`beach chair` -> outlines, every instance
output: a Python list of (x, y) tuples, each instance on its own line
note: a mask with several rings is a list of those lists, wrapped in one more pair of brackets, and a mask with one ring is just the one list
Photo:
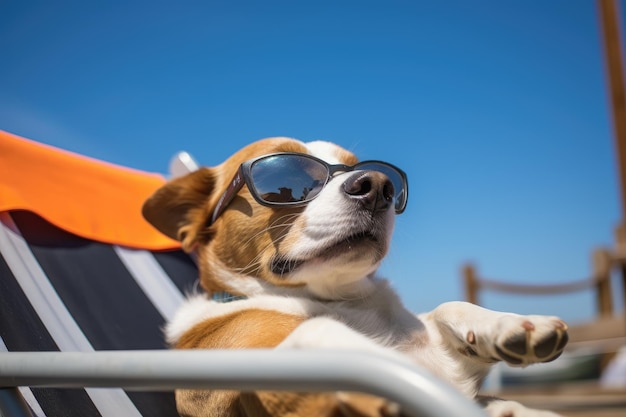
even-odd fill
[[(460, 394), (422, 370), (379, 357), (354, 352), (268, 351), (167, 351), (161, 332), (162, 325), (174, 312), (186, 293), (197, 285), (197, 270), (193, 260), (180, 250), (178, 243), (160, 234), (142, 219), (140, 209), (145, 198), (166, 181), (163, 176), (125, 168), (81, 156), (0, 131), (0, 416), (14, 416), (176, 416), (173, 391), (176, 387), (249, 390), (261, 389), (311, 391), (343, 390), (364, 392), (384, 396), (401, 404), (406, 415), (447, 416), (481, 416), (482, 412)], [(193, 168), (193, 161), (180, 157), (172, 168), (180, 174)]]

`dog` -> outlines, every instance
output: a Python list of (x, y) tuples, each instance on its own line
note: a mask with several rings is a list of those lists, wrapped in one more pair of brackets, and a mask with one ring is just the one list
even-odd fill
[[(515, 367), (554, 360), (561, 354), (568, 340), (567, 325), (557, 317), (496, 312), (465, 302), (447, 302), (426, 313), (415, 314), (406, 309), (389, 283), (375, 274), (390, 246), (395, 216), (404, 210), (408, 197), (408, 183), (403, 170), (382, 161), (358, 161), (354, 154), (332, 143), (321, 141), (307, 142), (281, 137), (261, 140), (244, 147), (218, 166), (206, 167), (169, 181), (144, 202), (143, 217), (164, 234), (180, 241), (183, 249), (196, 257), (203, 293), (191, 294), (164, 330), (168, 343), (176, 349), (316, 348), (353, 349), (402, 358), (425, 368), (470, 398), (475, 398), (491, 366), (501, 360)], [(177, 409), (182, 416), (389, 416), (403, 413), (397, 405), (373, 396), (339, 392), (325, 393), (241, 392), (236, 391), (176, 390)], [(529, 409), (514, 401), (482, 399), (488, 415), (514, 417), (556, 415), (549, 412)], [(215, 301), (210, 295), (224, 292), (234, 297), (234, 302)]]

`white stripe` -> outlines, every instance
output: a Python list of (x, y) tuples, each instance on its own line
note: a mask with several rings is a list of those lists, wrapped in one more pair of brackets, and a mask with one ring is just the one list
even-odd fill
[[(34, 396), (30, 388), (26, 387), (18, 387), (18, 389), (23, 398), (31, 409), (35, 417), (46, 417), (45, 413)], [(8, 352), (8, 349), (1, 336), (0, 337), (0, 352)]]
[[(0, 214), (0, 251), (19, 284), (48, 331), (61, 351), (93, 351), (93, 348), (75, 321), (50, 283), (15, 224), (8, 213), (4, 212)], [(101, 389), (87, 388), (86, 392), (102, 415), (106, 417), (133, 416), (138, 417), (142, 416), (122, 389)]]
[(180, 306), (184, 299), (182, 294), (154, 257), (150, 251), (130, 249), (114, 245), (114, 249), (117, 254), (143, 291), (166, 320), (172, 319), (175, 312)]
[(63, 351), (83, 351), (94, 350), (89, 343), (52, 286), (24, 240), (7, 212), (0, 214), (2, 225), (0, 229), (0, 246), (3, 256), (32, 305), (59, 347)]
[(26, 387), (17, 387), (20, 393), (24, 399), (31, 409), (32, 412), (35, 417), (46, 417), (46, 415), (34, 396), (30, 388)]

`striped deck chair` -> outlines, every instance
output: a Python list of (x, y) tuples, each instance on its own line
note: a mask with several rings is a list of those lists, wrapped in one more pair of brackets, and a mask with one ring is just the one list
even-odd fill
[[(195, 288), (198, 272), (192, 259), (181, 251), (178, 244), (153, 229), (140, 215), (144, 199), (165, 182), (164, 176), (127, 169), (67, 152), (0, 131), (0, 416), (74, 416), (79, 417), (176, 416), (173, 391), (176, 387), (251, 390), (265, 389), (310, 391), (353, 390), (387, 397), (401, 404), (406, 415), (481, 417), (480, 410), (454, 390), (417, 369), (382, 358), (352, 352), (224, 351), (167, 351), (160, 328), (172, 316), (187, 290)], [(180, 163), (172, 168), (180, 173), (190, 169)]]
[[(110, 165), (0, 132), (0, 351), (71, 351), (161, 349), (166, 348), (160, 329), (181, 301), (185, 291), (191, 289), (197, 277), (197, 270), (192, 260), (178, 249), (177, 243), (156, 232), (142, 219), (140, 209), (144, 199), (166, 180), (162, 177)], [(60, 415), (81, 417), (99, 415), (98, 409), (114, 408), (117, 415), (131, 415), (129, 410), (138, 415), (176, 416), (172, 393), (125, 392), (121, 390), (106, 390), (33, 389), (23, 388), (21, 392), (37, 415), (55, 416)]]

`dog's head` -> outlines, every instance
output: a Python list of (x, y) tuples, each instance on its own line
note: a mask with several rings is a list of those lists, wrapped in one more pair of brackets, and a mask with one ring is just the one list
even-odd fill
[[(326, 142), (305, 143), (287, 138), (272, 138), (256, 142), (240, 150), (219, 166), (201, 169), (167, 183), (146, 201), (143, 208), (144, 217), (164, 234), (181, 241), (183, 249), (197, 254), (202, 286), (209, 291), (225, 291), (243, 295), (289, 288), (303, 288), (314, 296), (327, 299), (350, 297), (360, 293), (368, 286), (368, 278), (379, 266), (389, 247), (397, 206), (398, 186), (383, 170), (368, 169), (369, 165), (348, 169), (357, 163), (357, 157), (339, 146)], [(273, 167), (285, 163), (282, 156), (254, 165), (253, 173), (239, 167), (247, 161), (276, 153), (293, 153), (311, 155), (314, 159), (295, 157), (286, 167), (273, 171)], [(326, 170), (320, 160), (330, 165), (340, 164), (345, 167), (333, 167), (327, 181), (315, 181), (299, 189), (303, 179), (323, 175), (311, 172)], [(250, 182), (263, 183), (252, 190), (247, 186)], [(401, 197), (407, 198), (405, 188)]]

